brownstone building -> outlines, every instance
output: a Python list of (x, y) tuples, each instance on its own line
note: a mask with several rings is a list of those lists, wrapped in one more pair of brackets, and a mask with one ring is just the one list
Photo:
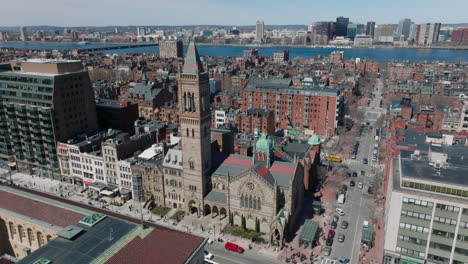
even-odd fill
[(155, 109), (162, 106), (168, 102), (172, 102), (174, 96), (167, 89), (163, 88), (158, 88), (158, 86), (154, 84), (138, 83), (133, 87), (131, 88), (121, 98), (129, 101), (134, 104), (138, 104), (138, 109), (139, 117), (142, 117), (148, 120), (153, 120), (155, 115)]
[(270, 135), (274, 135), (275, 131), (275, 123), (274, 112), (270, 110), (266, 109), (249, 109), (245, 112), (242, 112), (235, 116), (235, 125), (238, 131), (245, 133), (251, 134), (255, 134), (257, 135), (261, 133), (265, 133)]
[(183, 42), (180, 40), (168, 40), (164, 41), (160, 41), (159, 43), (160, 53), (160, 57), (163, 58), (182, 58), (183, 56)]

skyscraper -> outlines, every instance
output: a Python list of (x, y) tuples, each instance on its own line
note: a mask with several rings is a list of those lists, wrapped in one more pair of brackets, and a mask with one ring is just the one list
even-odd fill
[(210, 183), (211, 155), (211, 138), (210, 133), (211, 119), (210, 100), (209, 77), (208, 73), (203, 69), (197, 49), (193, 41), (189, 45), (183, 69), (179, 80), (180, 124), (182, 136), (183, 170), (184, 198), (188, 211), (192, 211), (192, 208), (204, 208), (203, 201), (204, 196), (209, 189)]
[(356, 27), (356, 35), (362, 35), (366, 34), (366, 26), (363, 24), (357, 24)]
[(346, 37), (347, 35), (347, 30), (349, 22), (349, 18), (347, 18), (340, 16), (341, 17), (337, 17), (336, 20), (334, 27), (334, 36), (341, 36)]
[(405, 18), (406, 19), (401, 19), (397, 28), (397, 37), (399, 37), (403, 36), (403, 37), (405, 40), (409, 38), (410, 34), (411, 26), (412, 22), (411, 19)]
[(366, 35), (373, 37), (375, 36), (375, 22), (371, 21), (369, 21), (368, 23), (367, 21), (366, 31)]
[(23, 61), (11, 61), (10, 65), (6, 64), (0, 65), (0, 118), (0, 132), (1, 136), (0, 155), (3, 159), (10, 159), (14, 157), (19, 166), (26, 166), (35, 174), (58, 179), (60, 175), (56, 149), (56, 141), (64, 142), (79, 135), (88, 134), (97, 130), (96, 111), (93, 89), (89, 77), (88, 72), (84, 69), (81, 61), (31, 59)]
[(21, 41), (27, 41), (28, 39), (27, 31), (26, 27), (22, 26), (20, 28), (20, 37)]
[(309, 26), (311, 37), (311, 44), (316, 45), (324, 45), (328, 44), (329, 40), (331, 40), (333, 32), (333, 22), (323, 21), (321, 22), (316, 22), (312, 24)]
[(438, 42), (441, 23), (425, 23), (427, 24), (422, 24), (418, 25), (418, 29), (416, 35), (416, 41), (418, 45), (422, 45), (423, 46), (427, 45), (431, 45), (437, 42)]
[(263, 40), (264, 36), (264, 21), (257, 21), (256, 24), (256, 39), (259, 40)]
[(354, 40), (354, 39), (357, 34), (357, 25), (355, 24), (350, 23), (348, 26), (347, 31), (347, 38), (349, 38), (353, 40)]

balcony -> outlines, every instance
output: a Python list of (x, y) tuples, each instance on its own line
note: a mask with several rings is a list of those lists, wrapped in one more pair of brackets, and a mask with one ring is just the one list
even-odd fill
[(17, 112), (17, 114), (16, 115), (21, 118), (23, 118), (27, 116), (25, 112)]

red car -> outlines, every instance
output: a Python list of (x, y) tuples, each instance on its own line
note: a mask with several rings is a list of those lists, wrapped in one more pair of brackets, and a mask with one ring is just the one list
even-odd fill
[(329, 238), (333, 239), (335, 235), (335, 231), (333, 230), (329, 230), (328, 234), (328, 238)]
[(241, 253), (245, 252), (244, 251), (244, 249), (238, 245), (233, 243), (227, 242), (225, 245), (225, 249), (236, 252)]

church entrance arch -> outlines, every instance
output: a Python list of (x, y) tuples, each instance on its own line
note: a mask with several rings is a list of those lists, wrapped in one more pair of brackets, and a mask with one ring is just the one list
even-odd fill
[(204, 214), (205, 216), (211, 214), (211, 209), (210, 205), (206, 204), (205, 203)]
[(188, 203), (189, 211), (191, 214), (197, 214), (198, 216), (198, 210), (197, 205), (195, 201), (192, 200)]

